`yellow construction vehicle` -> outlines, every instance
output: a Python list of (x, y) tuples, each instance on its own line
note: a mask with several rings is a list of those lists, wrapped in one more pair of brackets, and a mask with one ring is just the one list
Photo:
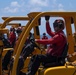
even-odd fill
[[(6, 23), (4, 26), (1, 22), (0, 26), (1, 24), (0, 33), (1, 38), (3, 35), (3, 34), (7, 34), (9, 37), (9, 29), (6, 28), (7, 24), (9, 26), (14, 26), (12, 27), (16, 28), (20, 26), (20, 23), (8, 23), (10, 22)], [(3, 60), (2, 59), (9, 50), (13, 50), (13, 48), (4, 48), (2, 39), (1, 39), (0, 43), (2, 47), (1, 50), (1, 55), (0, 53), (1, 57), (1, 61), (0, 59), (1, 62)], [(26, 20), (29, 20), (29, 18), (27, 17), (13, 17), (13, 20), (16, 20), (14, 19), (19, 20), (24, 20), (22, 21)], [(1, 66), (0, 71), (0, 75), (2, 75), (2, 62), (0, 64), (1, 65), (0, 68)], [(2, 18), (4, 21), (5, 23), (5, 19), (6, 20), (11, 17), (2, 17)], [(14, 53), (15, 53), (15, 52), (14, 51)]]
[[(36, 39), (40, 38), (40, 34), (39, 25), (41, 18), (42, 17), (48, 16), (53, 17), (60, 17), (64, 19), (65, 21), (66, 27), (65, 25), (66, 29), (66, 35), (69, 47), (68, 45), (68, 53), (70, 56), (69, 58), (65, 57), (68, 59), (65, 64), (66, 65), (60, 66), (61, 65), (47, 68), (40, 67), (37, 72), (36, 75), (76, 75), (76, 59), (75, 46), (74, 39), (72, 33), (72, 29), (71, 25), (72, 21), (72, 19), (75, 27), (75, 33), (76, 31), (76, 12), (31, 12), (33, 13), (29, 13), (28, 16), (29, 20), (25, 27), (24, 26), (24, 30), (22, 32), (18, 41), (18, 43), (15, 48), (14, 51), (17, 51), (12, 54), (16, 56), (15, 57), (13, 64), (12, 73), (11, 71), (10, 75), (17, 75), (16, 71), (19, 58), (21, 52), (24, 44), (26, 40), (29, 35), (30, 32), (33, 27), (34, 31), (34, 38)], [(24, 20), (25, 18), (18, 17), (20, 18), (15, 17), (12, 17), (5, 19), (4, 23), (1, 25), (1, 29), (2, 29), (7, 25), (5, 24), (13, 20)], [(27, 72), (26, 69), (27, 71), (28, 62), (29, 64), (30, 57), (28, 56), (25, 62), (25, 65), (23, 69), (22, 68), (22, 72)], [(35, 48), (35, 50), (34, 54), (38, 54), (42, 52), (39, 51), (39, 49)], [(0, 74), (2, 75), (2, 71), (0, 69)], [(3, 48), (1, 47), (0, 47), (1, 50)], [(1, 45), (2, 47), (2, 44)]]

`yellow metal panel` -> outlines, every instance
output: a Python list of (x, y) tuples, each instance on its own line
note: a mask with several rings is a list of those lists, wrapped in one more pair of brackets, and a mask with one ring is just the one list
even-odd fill
[(40, 12), (32, 12), (27, 15), (31, 18), (32, 18), (36, 17)]
[[(69, 66), (66, 68), (65, 66), (61, 66), (59, 67), (55, 67), (49, 68), (45, 70), (44, 75), (72, 75), (76, 75), (76, 73), (75, 70), (76, 72), (76, 68), (72, 67), (74, 66)], [(74, 73), (75, 71), (75, 74)]]
[(27, 57), (27, 59), (25, 60), (23, 69), (21, 71), (25, 73), (26, 73), (28, 69), (28, 65), (31, 58), (32, 57)]
[(30, 18), (28, 17), (10, 17), (6, 19), (5, 20), (4, 22), (1, 26), (1, 28), (5, 28), (6, 24), (13, 20), (14, 21), (15, 20), (19, 21), (17, 20), (30, 20)]
[(7, 25), (13, 26), (15, 28), (19, 27), (20, 23), (8, 23)]
[(0, 40), (0, 46), (3, 46), (3, 42), (4, 41)]
[(3, 20), (5, 20), (10, 17), (2, 17)]
[(1, 29), (0, 27), (0, 33), (9, 33), (9, 30), (5, 28)]
[[(34, 29), (34, 35), (35, 39), (40, 39), (40, 31), (38, 36), (37, 34), (37, 31), (35, 26), (33, 29)], [(38, 26), (38, 28), (39, 28), (39, 27)]]
[(4, 48), (2, 54), (2, 56), (6, 56), (4, 55), (8, 52), (6, 51), (13, 50), (15, 49), (11, 48)]
[(66, 28), (67, 40), (68, 40), (69, 46), (68, 52), (71, 54), (74, 52), (74, 44), (72, 32), (71, 21), (71, 17), (67, 17), (65, 18)]
[(40, 54), (41, 54), (41, 50), (40, 50), (36, 48), (32, 53), (33, 55)]

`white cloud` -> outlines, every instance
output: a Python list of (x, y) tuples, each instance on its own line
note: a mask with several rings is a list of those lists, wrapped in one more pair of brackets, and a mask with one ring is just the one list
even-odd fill
[(48, 6), (49, 8), (49, 1), (51, 0), (29, 0), (28, 3), (27, 7), (29, 11), (29, 12), (34, 11), (34, 12), (37, 11), (35, 12), (44, 11)]
[(61, 11), (65, 11), (64, 8), (65, 7), (61, 4), (58, 5), (58, 10)]
[(22, 6), (20, 5), (19, 4), (17, 1), (13, 1), (15, 2), (11, 2), (9, 6), (6, 7), (2, 10), (6, 13), (10, 13), (8, 12), (13, 13), (17, 13), (18, 12), (20, 7)]
[(53, 10), (51, 11), (65, 11), (64, 8), (63, 4), (62, 3), (58, 3), (58, 1), (56, 0), (52, 0), (52, 5), (50, 6)]
[(51, 7), (53, 7), (53, 8), (57, 6), (57, 0), (53, 0), (51, 1), (52, 3)]
[(19, 3), (16, 1), (11, 2), (9, 6), (5, 7), (3, 11), (6, 13), (6, 12), (10, 13), (8, 12), (12, 13), (16, 13), (19, 12), (17, 13), (22, 12), (22, 13), (25, 12), (26, 14), (26, 10), (28, 12), (32, 12), (32, 11), (36, 12), (41, 11), (48, 11), (57, 10), (61, 11), (65, 9), (63, 9), (64, 6), (60, 3), (57, 2), (57, 0), (28, 0), (26, 3), (25, 0), (21, 0), (21, 2)]
[(59, 8), (63, 8), (64, 6), (61, 4), (58, 5)]
[(41, 11), (41, 8), (37, 8), (39, 7), (35, 8), (34, 8), (29, 11), (32, 12), (34, 11), (35, 12)]
[(20, 7), (20, 6), (16, 0), (15, 2), (11, 2), (11, 5), (9, 6), (16, 7)]
[(48, 0), (31, 0), (28, 2), (32, 5), (43, 6), (48, 6)]
[(18, 8), (14, 8), (6, 7), (5, 9), (4, 7), (4, 12), (9, 12), (14, 13), (18, 12)]

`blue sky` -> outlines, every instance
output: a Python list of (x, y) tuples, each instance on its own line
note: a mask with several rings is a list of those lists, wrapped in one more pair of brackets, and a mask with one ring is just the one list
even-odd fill
[(1, 19), (2, 16), (26, 16), (28, 13), (33, 12), (37, 12), (52, 11), (76, 11), (76, 0), (0, 0), (0, 19), (0, 23), (4, 21)]

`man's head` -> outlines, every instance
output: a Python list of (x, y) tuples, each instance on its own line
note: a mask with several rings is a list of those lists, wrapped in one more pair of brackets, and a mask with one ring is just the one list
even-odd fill
[(62, 19), (58, 19), (54, 21), (53, 25), (55, 32), (57, 32), (64, 29), (64, 21)]
[(43, 36), (46, 36), (46, 33), (43, 33)]
[(18, 37), (21, 33), (22, 32), (22, 28), (18, 27), (16, 31), (16, 32), (18, 35)]
[(15, 28), (11, 27), (10, 30), (11, 33), (12, 31), (15, 32)]

